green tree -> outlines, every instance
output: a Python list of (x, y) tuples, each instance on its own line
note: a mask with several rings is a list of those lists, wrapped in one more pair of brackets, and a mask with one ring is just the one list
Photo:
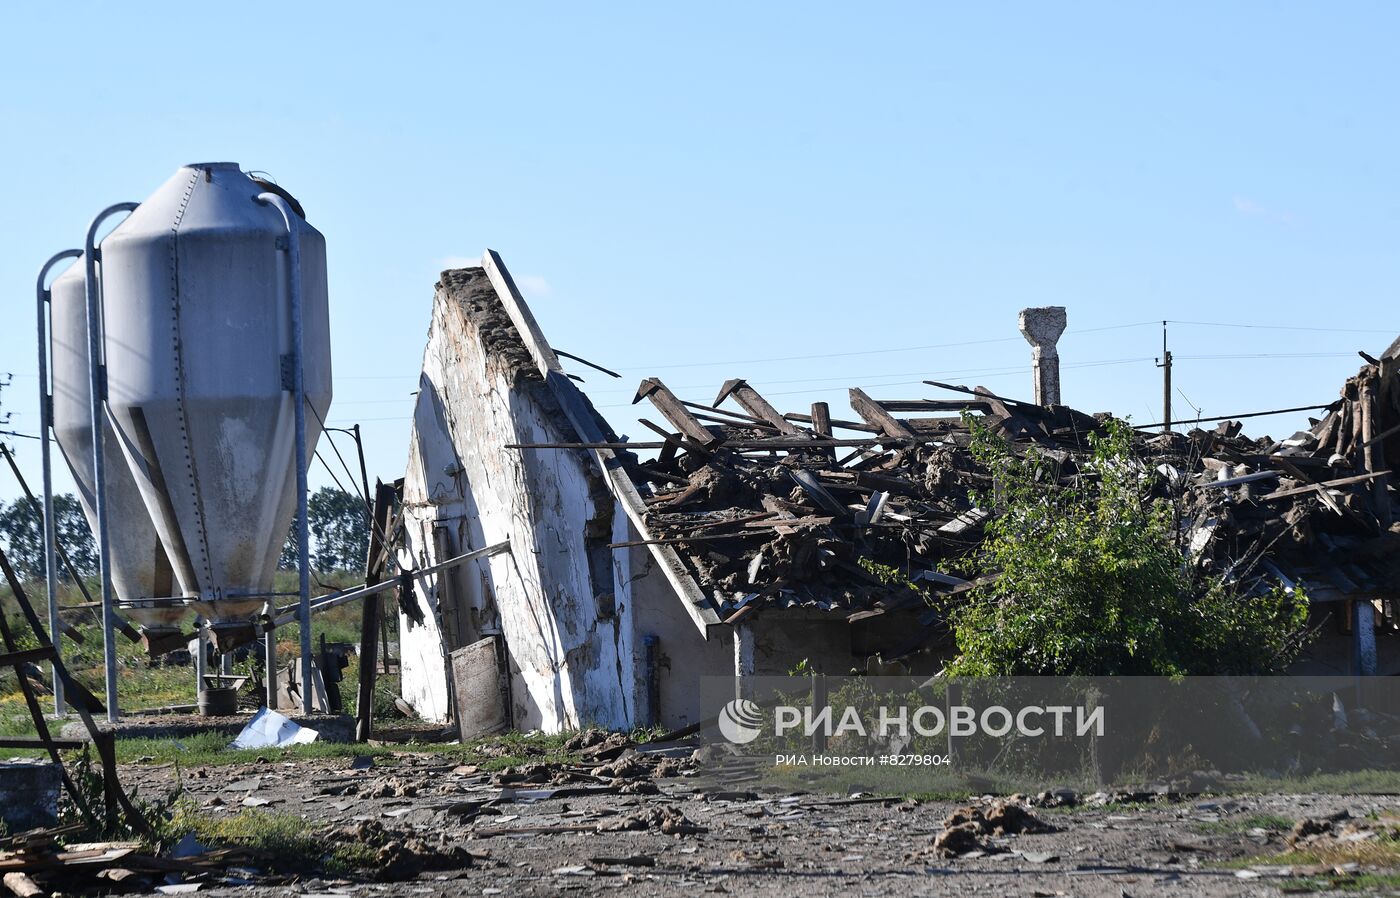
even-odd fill
[[(27, 499), (19, 498), (7, 504), (0, 503), (0, 541), (4, 546), (6, 555), (20, 576), (26, 579), (40, 579), (44, 572), (43, 532), (42, 513), (31, 505)], [(55, 525), (57, 536), (81, 577), (97, 574), (97, 553), (92, 533), (78, 501), (72, 494), (61, 494), (54, 497)], [(59, 569), (66, 578), (66, 570), (59, 561)]]
[(998, 576), (949, 612), (959, 652), (949, 672), (966, 675), (1154, 675), (1274, 673), (1291, 663), (1306, 642), (1307, 599), (1301, 587), (1289, 593), (1281, 585), (1261, 594), (1244, 594), (1231, 583), (1196, 569), (1179, 544), (1172, 504), (1151, 494), (1152, 476), (1133, 455), (1129, 427), (1111, 420), (1102, 435), (1092, 436), (1092, 456), (1082, 463), (1074, 486), (1061, 486), (1054, 459), (1032, 448), (1019, 456), (1011, 445), (974, 422), (972, 453), (995, 477), (994, 495), (978, 497), (982, 506), (996, 509), (975, 560), (980, 573)]
[(313, 564), (319, 571), (346, 570), (358, 570), (364, 566), (368, 548), (370, 526), (368, 514), (364, 501), (359, 497), (338, 489), (323, 486), (310, 496), (308, 502), (308, 515), (313, 544)]
[[(368, 514), (363, 500), (357, 496), (335, 488), (322, 487), (308, 498), (308, 520), (311, 538), (309, 555), (312, 568), (322, 572), (363, 569), (367, 555), (370, 529)], [(295, 518), (290, 526), (279, 557), (278, 567), (282, 570), (296, 570), (298, 557)]]

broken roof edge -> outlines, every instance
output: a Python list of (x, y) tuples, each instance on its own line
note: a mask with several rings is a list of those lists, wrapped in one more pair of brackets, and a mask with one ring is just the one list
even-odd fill
[[(499, 254), (488, 247), (481, 263), (497, 295), (549, 388), (580, 438), (587, 442), (601, 443), (607, 441), (597, 412), (579, 388), (567, 376)], [(721, 625), (714, 603), (700, 588), (672, 546), (649, 542), (647, 547), (703, 638), (708, 639), (710, 628)], [(652, 540), (645, 518), (645, 504), (614, 450), (597, 448), (588, 450), (598, 464), (610, 491), (642, 539)]]

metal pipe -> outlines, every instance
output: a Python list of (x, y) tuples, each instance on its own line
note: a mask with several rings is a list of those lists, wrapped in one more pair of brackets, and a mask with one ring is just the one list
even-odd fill
[(49, 439), (51, 425), (52, 403), (48, 370), (49, 353), (48, 306), (51, 300), (51, 292), (45, 282), (50, 271), (62, 260), (81, 258), (82, 250), (68, 249), (55, 254), (40, 269), (37, 281), (38, 372), (40, 395), (40, 431), (43, 507), (44, 564), (50, 633), (55, 649), (55, 658), (51, 666), (55, 714), (62, 717), (66, 712), (64, 686), (57, 669), (61, 663), (60, 633), (61, 625), (57, 595), (57, 576), (55, 560), (56, 530), (53, 501), (51, 449)]
[(362, 480), (362, 487), (366, 501), (370, 506), (371, 523), (373, 527), (373, 501), (370, 491), (360, 426), (357, 422), (353, 427), (353, 437), (356, 442), (359, 466)]
[(283, 197), (266, 191), (255, 198), (257, 202), (275, 207), (280, 213), (287, 229), (286, 257), (292, 334), (292, 388), (295, 422), (295, 442), (298, 508), (297, 519), (300, 604), (299, 611), (302, 679), (301, 686), (303, 714), (309, 714), (313, 712), (312, 681), (312, 641), (310, 595), (307, 448), (305, 406), (305, 391), (302, 348), (303, 330), (299, 234), (296, 223), (300, 219)]
[(209, 641), (207, 622), (202, 620), (196, 620), (196, 636), (195, 640), (196, 648), (195, 666), (196, 684), (196, 693), (197, 697), (207, 689), (206, 677), (208, 672), (207, 663), (207, 656)]
[(94, 460), (94, 505), (98, 528), (97, 537), (103, 623), (104, 655), (107, 715), (109, 722), (114, 723), (119, 719), (115, 636), (116, 622), (111, 578), (109, 532), (105, 491), (105, 407), (107, 396), (103, 319), (97, 270), (98, 252), (96, 237), (98, 230), (111, 215), (134, 211), (140, 204), (127, 202), (112, 205), (102, 211), (92, 220), (85, 237), (84, 254), (88, 336), (88, 355), (91, 383), (91, 420)]
[(269, 629), (263, 634), (265, 674), (265, 704), (269, 709), (276, 710), (278, 706), (277, 648), (275, 630)]
[[(313, 611), (320, 612), (355, 600), (387, 591), (398, 586), (398, 579), (394, 578), (377, 584), (360, 587), (344, 592), (330, 594), (317, 601), (312, 607)], [(474, 550), (428, 567), (407, 572), (411, 576), (420, 578), (475, 559), (494, 556), (510, 550), (510, 541), (506, 540), (478, 550)], [(280, 627), (292, 622), (295, 618), (291, 610), (276, 616), (273, 621), (273, 627)]]

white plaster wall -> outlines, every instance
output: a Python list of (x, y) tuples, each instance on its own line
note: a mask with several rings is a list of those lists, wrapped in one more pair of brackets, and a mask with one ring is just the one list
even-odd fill
[[(512, 666), (513, 715), (516, 728), (553, 731), (594, 723), (620, 729), (631, 725), (636, 703), (630, 598), (626, 583), (605, 583), (615, 594), (616, 615), (602, 618), (589, 571), (585, 535), (589, 526), (606, 547), (620, 514), (583, 451), (504, 449), (510, 443), (564, 441), (577, 439), (540, 379), (522, 375), (517, 361), (486, 349), (476, 323), (440, 289), (435, 298), (405, 483), (405, 561), (420, 567), (437, 561), (431, 535), (434, 520), (461, 518), (468, 540), (461, 552), (509, 539), (513, 551), (482, 562), (462, 580), (484, 574), (483, 603), (492, 598)], [(430, 613), (427, 626), (411, 627), (401, 614), (404, 699), (430, 720), (445, 720), (449, 713), (446, 650), (434, 613), (437, 607), (437, 588), (422, 588), (419, 599)]]
[[(638, 549), (630, 554), (629, 566), (636, 632), (634, 647), (639, 696), (645, 696), (646, 684), (642, 679), (644, 656), (643, 636), (650, 634), (659, 638), (659, 682), (660, 725), (669, 728), (678, 728), (713, 717), (726, 700), (733, 697), (734, 653), (732, 631), (730, 627), (714, 627), (708, 640), (701, 639), (692, 620), (650, 554)], [(627, 539), (637, 539), (636, 531), (631, 531)]]

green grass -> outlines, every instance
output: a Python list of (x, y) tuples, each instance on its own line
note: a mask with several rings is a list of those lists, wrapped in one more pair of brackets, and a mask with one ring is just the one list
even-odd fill
[(395, 755), (405, 751), (442, 756), (446, 760), (475, 764), (486, 770), (497, 770), (528, 763), (576, 761), (578, 756), (563, 750), (563, 743), (570, 734), (540, 735), (509, 734), (471, 742), (465, 745), (438, 743), (372, 746), (350, 743), (317, 742), (280, 749), (228, 749), (232, 737), (218, 731), (206, 730), (181, 739), (155, 739), (135, 738), (117, 739), (116, 746), (118, 761), (128, 764), (157, 764), (178, 763), (183, 767), (249, 764), (264, 759), (272, 761), (350, 758), (366, 756), (382, 759), (392, 766)]
[[(412, 743), (373, 746), (353, 743), (317, 742), (280, 749), (229, 749), (233, 737), (217, 730), (203, 730), (181, 738), (118, 738), (115, 744), (118, 761), (123, 764), (161, 765), (174, 763), (184, 767), (250, 764), (260, 761), (285, 761), (373, 757), (387, 767), (396, 763), (396, 755), (406, 752), (441, 756), (446, 761), (474, 764), (488, 771), (539, 762), (568, 763), (578, 761), (578, 755), (564, 750), (563, 743), (571, 734), (509, 734), (472, 741), (465, 745), (446, 743)], [(4, 757), (42, 755), (37, 751), (16, 750), (4, 752)]]
[(171, 846), (190, 833), (208, 849), (245, 849), (253, 855), (256, 863), (268, 865), (273, 870), (303, 874), (318, 870), (337, 876), (381, 875), (379, 851), (384, 830), (368, 829), (357, 839), (343, 839), (332, 829), (287, 812), (270, 812), (259, 809), (245, 809), (229, 816), (213, 816), (205, 813), (191, 800), (179, 800), (170, 810), (153, 838), (146, 840), (154, 847)]
[[(196, 704), (197, 691), (192, 664), (172, 667), (149, 658), (140, 645), (117, 634), (118, 692), (124, 712)], [(59, 644), (66, 665), (73, 677), (101, 698), (105, 691), (103, 635), (95, 617), (86, 613), (68, 617), (83, 638), (81, 644), (64, 634)], [(318, 648), (323, 635), (328, 643), (359, 644), (361, 606), (351, 602), (316, 616), (313, 622), (313, 646)], [(32, 734), (32, 728), (16, 730), (12, 718), (29, 716), (13, 670), (0, 671), (0, 735)], [(5, 614), (20, 649), (37, 647), (37, 641), (22, 617), (8, 587), (0, 587), (0, 612)], [(283, 660), (300, 654), (300, 629), (296, 623), (277, 629), (279, 655)], [(358, 666), (353, 656), (339, 686), (348, 712), (353, 714), (358, 688)], [(341, 572), (319, 575), (323, 586), (313, 586), (313, 595), (356, 584), (358, 575)], [(250, 674), (261, 667), (261, 645), (257, 645), (247, 660), (234, 663), (235, 674)], [(42, 583), (24, 585), (42, 620), (48, 617), (42, 606), (44, 592)], [(83, 598), (76, 588), (66, 584), (60, 592), (60, 605), (78, 604)], [(288, 572), (279, 572), (275, 585), (277, 591), (294, 591), (297, 578)], [(392, 695), (378, 694), (376, 711), (387, 711), (392, 705)], [(390, 639), (396, 639), (397, 615), (389, 615)], [(43, 695), (40, 702), (46, 710), (51, 709), (51, 696)], [(185, 621), (186, 630), (193, 628), (190, 620)]]
[(180, 800), (173, 806), (167, 818), (160, 822), (157, 833), (152, 841), (170, 847), (191, 832), (199, 842), (208, 848), (215, 849), (236, 847), (248, 849), (275, 868), (286, 870), (305, 869), (308, 865), (319, 866), (329, 849), (327, 841), (310, 821), (290, 813), (269, 812), (258, 809), (244, 809), (233, 815), (221, 816), (204, 813), (194, 801)]
[(1334, 891), (1371, 893), (1400, 891), (1400, 873), (1366, 872), (1351, 876), (1305, 877), (1286, 881), (1281, 888), (1288, 894)]
[(1400, 795), (1400, 770), (1359, 770), (1277, 778), (1257, 776), (1249, 777), (1237, 783), (1231, 783), (1228, 791), (1240, 793), (1309, 794), (1355, 794)]

